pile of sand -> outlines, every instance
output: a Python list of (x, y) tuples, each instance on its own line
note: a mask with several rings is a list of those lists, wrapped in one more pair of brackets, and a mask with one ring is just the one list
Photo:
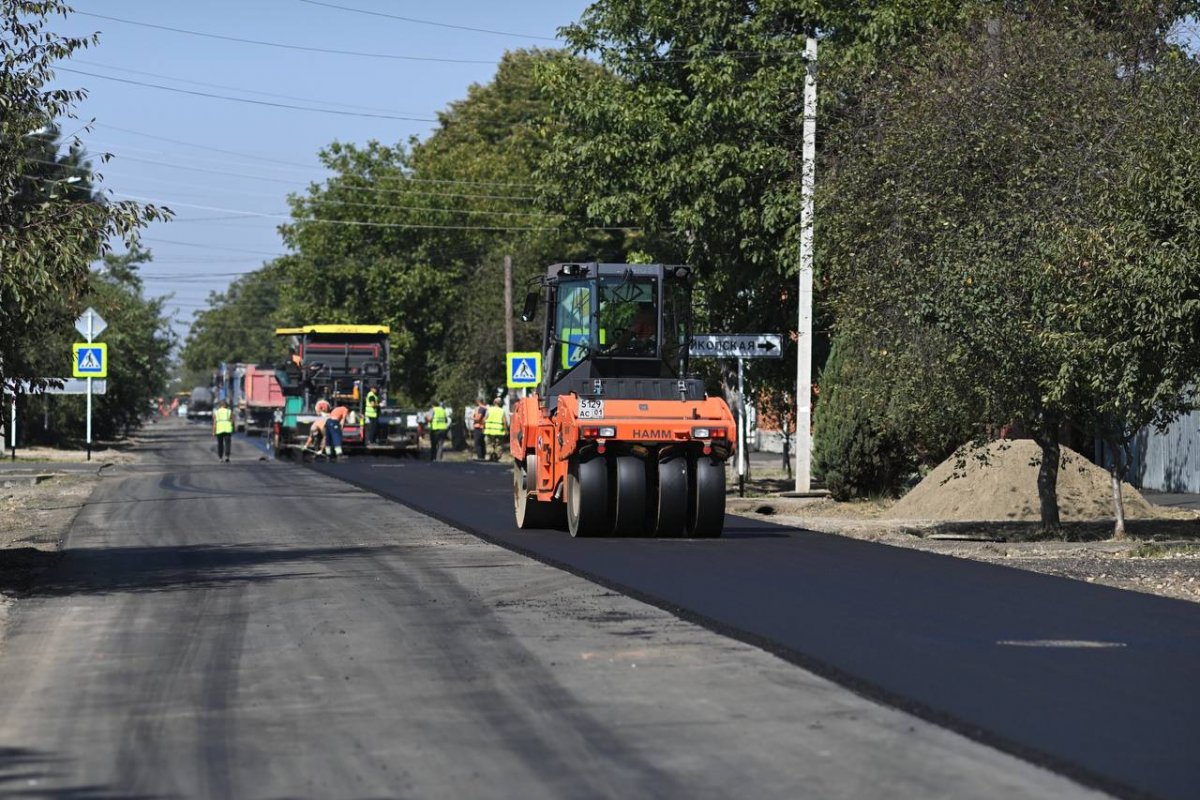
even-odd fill
[[(1036, 520), (1040, 518), (1036, 480), (1042, 452), (1032, 440), (998, 440), (967, 454), (965, 469), (955, 478), (956, 460), (953, 456), (939, 465), (884, 515), (888, 518), (914, 520), (997, 521)], [(1062, 447), (1057, 492), (1060, 515), (1063, 520), (1112, 519), (1113, 513), (1110, 474), (1069, 448)], [(1132, 519), (1156, 518), (1163, 515), (1132, 486), (1122, 483), (1122, 493), (1126, 517)], [(977, 457), (986, 454), (987, 464)]]

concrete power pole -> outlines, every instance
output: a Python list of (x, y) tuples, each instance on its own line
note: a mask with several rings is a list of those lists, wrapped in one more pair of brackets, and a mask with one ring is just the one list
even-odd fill
[(513, 290), (512, 283), (512, 258), (507, 254), (504, 258), (504, 298), (505, 320), (505, 343), (506, 353), (514, 352)]
[(796, 400), (795, 493), (807, 493), (811, 491), (811, 408), (813, 305), (812, 291), (813, 281), (813, 196), (815, 185), (816, 89), (817, 49), (816, 37), (809, 35), (806, 40), (805, 57), (807, 62), (803, 101), (802, 156), (803, 160), (801, 189), (802, 199), (799, 262), (798, 359)]
[[(506, 354), (514, 351), (514, 339), (512, 259), (511, 255), (504, 255), (504, 280), (505, 350)], [(514, 406), (514, 391), (509, 391), (505, 398), (505, 408), (511, 413)]]

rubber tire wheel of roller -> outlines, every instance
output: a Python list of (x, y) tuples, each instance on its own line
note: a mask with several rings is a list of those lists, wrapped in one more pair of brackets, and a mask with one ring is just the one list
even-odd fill
[(614, 472), (615, 480), (612, 511), (613, 535), (620, 537), (633, 537), (647, 535), (646, 524), (646, 465), (642, 459), (628, 455), (621, 455), (614, 458), (615, 466)]
[(719, 461), (715, 462), (709, 457), (702, 456), (694, 462), (692, 469), (688, 522), (688, 536), (695, 538), (717, 538), (721, 536), (724, 522), (726, 494), (726, 481), (724, 463)]
[(655, 511), (655, 534), (660, 537), (668, 538), (681, 537), (686, 533), (689, 493), (688, 480), (688, 460), (684, 457), (675, 457), (658, 463), (658, 478), (657, 499)]
[[(548, 502), (539, 501), (534, 497), (530, 497), (528, 487), (530, 474), (536, 474), (522, 467), (520, 463), (514, 461), (513, 477), (514, 510), (517, 527), (523, 530), (539, 528), (553, 528), (561, 526), (562, 503), (552, 501)], [(528, 456), (526, 463), (532, 462), (536, 471), (536, 457)]]
[(606, 461), (603, 457), (596, 457), (586, 461), (572, 460), (569, 466), (567, 485), (567, 515), (568, 529), (573, 537), (589, 537), (606, 535), (611, 529), (609, 513), (608, 483), (608, 473)]

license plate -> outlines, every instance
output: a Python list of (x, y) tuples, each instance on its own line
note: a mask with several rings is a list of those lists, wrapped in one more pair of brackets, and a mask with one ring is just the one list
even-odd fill
[(581, 398), (579, 401), (579, 406), (578, 419), (599, 419), (604, 417), (604, 401)]

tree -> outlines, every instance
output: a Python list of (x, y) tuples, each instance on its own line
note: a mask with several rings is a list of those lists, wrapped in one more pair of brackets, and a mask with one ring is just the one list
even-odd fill
[[(390, 324), (393, 388), (417, 404), (437, 398), (463, 404), (503, 383), (504, 326), (502, 261), (505, 254), (514, 257), (517, 295), (532, 276), (553, 261), (614, 257), (623, 251), (621, 232), (581, 230), (541, 207), (534, 172), (548, 144), (546, 131), (555, 127), (538, 81), (540, 65), (561, 56), (550, 51), (518, 51), (505, 54), (491, 83), (470, 87), (467, 97), (440, 113), (438, 127), (427, 139), (397, 146), (332, 144), (320, 155), (335, 177), (291, 200), (294, 221), (281, 228), (286, 242), (295, 252), (275, 262), (282, 276), (279, 320), (286, 324), (342, 321)], [(530, 347), (537, 333), (531, 328), (517, 327), (518, 348)]]
[[(136, 248), (122, 254), (107, 254), (100, 267), (89, 272), (87, 290), (82, 299), (83, 304), (94, 307), (108, 324), (101, 338), (109, 346), (107, 392), (95, 398), (93, 405), (93, 433), (97, 439), (112, 439), (127, 435), (141, 425), (153, 402), (165, 389), (174, 337), (164, 310), (165, 298), (145, 299), (137, 265), (151, 260), (150, 252)], [(34, 436), (48, 442), (61, 442), (65, 437), (78, 438), (85, 430), (85, 400), (77, 395), (43, 400), (42, 414), (26, 406), (22, 428)], [(71, 343), (77, 338), (73, 327), (68, 323), (63, 328), (43, 331), (37, 341), (30, 344), (23, 361), (40, 377), (61, 377), (69, 374)]]
[[(819, 30), (822, 41), (822, 119), (852, 104), (860, 76), (872, 70), (881, 56), (890, 59), (956, 19), (965, 2), (820, 2), (720, 0), (648, 4), (634, 0), (604, 0), (591, 5), (579, 22), (563, 30), (575, 56), (593, 55), (602, 67), (563, 57), (546, 68), (544, 81), (561, 125), (538, 177), (558, 190), (553, 203), (586, 225), (628, 225), (646, 230), (661, 258), (695, 265), (699, 282), (697, 324), (713, 331), (793, 330), (795, 325), (802, 138), (803, 41), (806, 32)], [(755, 365), (755, 376), (776, 390), (794, 386), (795, 352), (779, 361)]]
[(151, 220), (165, 218), (169, 211), (129, 202), (110, 202), (90, 192), (92, 167), (78, 156), (83, 144), (76, 138), (67, 157), (59, 159), (53, 120), (73, 117), (73, 105), (85, 96), (84, 90), (47, 89), (54, 63), (96, 43), (97, 37), (62, 37), (46, 29), (49, 17), (68, 15), (70, 8), (57, 0), (7, 0), (0, 4), (0, 303), (0, 386), (8, 378), (38, 378), (24, 356), (46, 331), (69, 325), (82, 308), (81, 299), (88, 287), (88, 265), (109, 250), (110, 237), (132, 239), (140, 227)]
[[(839, 328), (869, 343), (879, 356), (862, 364), (870, 385), (892, 398), (893, 419), (913, 420), (934, 401), (945, 399), (965, 434), (1016, 421), (1043, 449), (1038, 481), (1043, 528), (1059, 528), (1056, 491), (1060, 428), (1070, 422), (1099, 433), (1166, 418), (1185, 403), (1185, 387), (1200, 374), (1196, 332), (1200, 271), (1195, 270), (1200, 138), (1196, 64), (1174, 48), (1146, 46), (1147, 31), (1168, 30), (1168, 22), (1104, 29), (1069, 14), (1015, 15), (989, 9), (927, 48), (926, 54), (880, 70), (858, 109), (831, 134), (836, 155), (818, 194), (820, 258), (832, 279)], [(919, 440), (920, 424), (907, 428)]]
[(221, 363), (273, 363), (283, 356), (281, 345), (274, 333), (283, 271), (276, 265), (270, 264), (265, 267), (237, 279), (223, 292), (211, 292), (208, 299), (210, 308), (197, 313), (186, 338), (180, 356), (183, 367), (193, 373), (210, 373)]

